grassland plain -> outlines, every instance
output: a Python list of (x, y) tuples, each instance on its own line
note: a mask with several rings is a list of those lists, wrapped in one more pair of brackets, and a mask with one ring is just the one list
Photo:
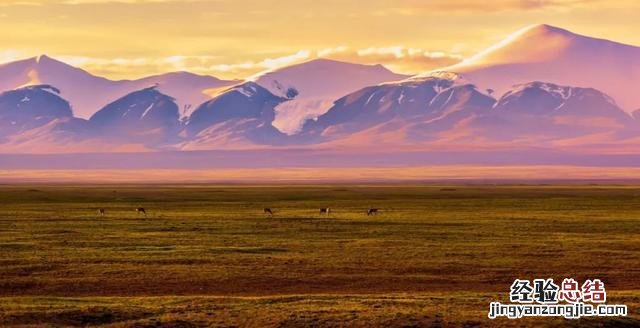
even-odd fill
[[(75, 326), (150, 327), (249, 326), (253, 327), (396, 326), (469, 326), (640, 326), (640, 188), (636, 186), (414, 185), (221, 186), (217, 185), (0, 185), (0, 326)], [(516, 279), (549, 278), (603, 279), (608, 291), (608, 302), (629, 305), (628, 318), (567, 320), (561, 319), (487, 320), (490, 301), (508, 301), (509, 285)], [(376, 216), (365, 216), (365, 209), (376, 206), (381, 212)], [(147, 218), (134, 212), (139, 205), (149, 210)], [(319, 207), (331, 207), (330, 216), (318, 214)], [(273, 218), (262, 214), (263, 207), (273, 208)], [(97, 208), (106, 208), (106, 217), (97, 216)]]

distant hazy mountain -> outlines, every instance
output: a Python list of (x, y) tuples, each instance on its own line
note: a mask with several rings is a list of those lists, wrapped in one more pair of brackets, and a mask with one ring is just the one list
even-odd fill
[(216, 148), (223, 148), (237, 146), (241, 147), (254, 145), (271, 144), (278, 141), (284, 135), (271, 125), (275, 117), (275, 107), (288, 99), (274, 95), (268, 90), (253, 82), (245, 82), (222, 92), (214, 98), (203, 104), (193, 111), (185, 125), (185, 137), (190, 141), (185, 144), (186, 149), (195, 149), (211, 147)]
[(129, 142), (138, 142), (148, 145), (154, 145), (175, 141), (180, 128), (179, 109), (173, 98), (163, 94), (154, 87), (133, 92), (109, 104), (94, 114), (89, 120), (93, 131), (104, 138), (122, 140)]
[(469, 59), (443, 70), (459, 73), (479, 87), (494, 89), (499, 96), (513, 85), (535, 81), (544, 81), (558, 84), (597, 89), (611, 96), (623, 109), (630, 110), (640, 107), (640, 93), (636, 91), (640, 81), (640, 47), (579, 35), (560, 28), (547, 25), (535, 25), (517, 32), (506, 39)]
[(77, 117), (88, 118), (98, 110), (107, 104), (131, 92), (155, 85), (164, 93), (176, 98), (181, 110), (190, 105), (194, 107), (210, 98), (205, 92), (211, 89), (215, 89), (237, 83), (237, 81), (230, 81), (220, 80), (210, 76), (205, 76), (184, 72), (163, 74), (136, 80), (125, 80), (115, 81), (93, 75), (83, 70), (45, 56), (41, 56), (0, 65), (0, 91), (12, 90), (27, 85), (47, 84), (52, 85), (59, 89), (62, 96), (70, 102), (74, 113)]
[(274, 71), (261, 74), (252, 78), (256, 83), (264, 87), (277, 96), (293, 100), (281, 103), (276, 109), (276, 117), (274, 125), (285, 133), (293, 133), (299, 130), (306, 119), (313, 118), (327, 111), (336, 99), (367, 86), (375, 85), (383, 82), (396, 81), (406, 78), (406, 75), (397, 74), (390, 71), (381, 65), (364, 65), (325, 59), (317, 59), (310, 61), (278, 69)]

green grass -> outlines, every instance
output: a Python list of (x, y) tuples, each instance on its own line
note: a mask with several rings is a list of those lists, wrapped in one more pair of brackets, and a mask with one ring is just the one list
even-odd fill
[[(152, 185), (50, 186), (0, 186), (0, 325), (40, 324), (65, 325), (105, 324), (119, 326), (204, 326), (367, 326), (584, 325), (638, 325), (640, 316), (640, 189), (633, 186), (263, 186)], [(491, 300), (507, 301), (509, 287), (514, 279), (548, 278), (601, 278), (606, 284), (610, 300), (629, 305), (630, 317), (626, 321), (502, 320), (490, 321), (485, 317)], [(381, 208), (378, 216), (365, 216), (368, 207)], [(331, 216), (319, 216), (319, 207), (331, 207)], [(150, 212), (146, 218), (133, 210), (141, 205)], [(264, 207), (271, 207), (276, 213), (272, 218), (261, 213)], [(107, 217), (97, 217), (99, 207), (107, 208)]]

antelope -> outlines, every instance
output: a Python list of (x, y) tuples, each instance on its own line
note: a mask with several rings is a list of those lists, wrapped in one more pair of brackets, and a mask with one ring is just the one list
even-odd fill
[(367, 214), (368, 216), (372, 215), (376, 215), (378, 213), (378, 209), (376, 208), (370, 208), (369, 210), (368, 208)]
[(141, 213), (145, 215), (145, 218), (147, 214), (145, 209), (141, 207), (138, 207), (137, 209), (136, 207), (136, 211), (139, 215)]
[(273, 216), (273, 212), (271, 208), (264, 208), (263, 212), (266, 214), (270, 214), (268, 215)]
[(326, 207), (328, 208), (320, 208), (320, 210), (319, 210), (321, 215), (324, 214), (325, 214), (329, 215), (330, 213), (330, 208)]
[(105, 216), (105, 209), (103, 208), (99, 208), (98, 211), (98, 215), (101, 216)]

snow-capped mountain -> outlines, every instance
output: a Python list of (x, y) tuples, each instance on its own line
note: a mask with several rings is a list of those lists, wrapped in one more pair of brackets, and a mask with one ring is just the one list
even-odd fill
[(513, 34), (497, 44), (458, 64), (441, 69), (461, 74), (471, 82), (484, 89), (494, 89), (499, 96), (513, 85), (537, 81), (544, 81), (562, 85), (568, 85), (586, 88), (595, 88), (611, 96), (620, 107), (626, 110), (636, 109), (640, 104), (640, 94), (636, 90), (640, 80), (640, 47), (584, 36), (556, 27), (542, 24), (528, 27)]
[(306, 123), (300, 136), (303, 142), (330, 142), (334, 144), (367, 146), (379, 148), (387, 144), (402, 145), (455, 143), (484, 146), (513, 143), (512, 145), (544, 146), (553, 141), (570, 138), (584, 138), (594, 142), (597, 134), (598, 140), (610, 141), (640, 132), (633, 128), (633, 119), (616, 105), (610, 97), (596, 89), (562, 86), (550, 83), (536, 82), (515, 86), (497, 101), (485, 92), (480, 91), (473, 85), (462, 81), (436, 77), (427, 77), (365, 88), (342, 98), (326, 113)]
[(154, 87), (150, 87), (129, 94), (109, 104), (91, 116), (89, 121), (93, 131), (102, 137), (110, 139), (123, 140), (130, 142), (139, 142), (149, 145), (154, 145), (174, 141), (180, 127), (178, 107), (173, 98), (163, 94)]
[(268, 90), (276, 96), (293, 100), (281, 103), (276, 109), (276, 118), (273, 125), (283, 132), (291, 134), (299, 130), (306, 119), (313, 118), (327, 111), (336, 99), (365, 87), (385, 82), (396, 81), (406, 78), (406, 75), (397, 74), (392, 72), (381, 65), (366, 65), (350, 63), (326, 59), (317, 59), (306, 62), (278, 69), (274, 71), (259, 74), (250, 79)]
[(185, 125), (184, 136), (188, 141), (183, 146), (188, 149), (197, 149), (209, 147), (222, 148), (230, 146), (245, 146), (267, 144), (272, 144), (285, 136), (272, 125), (275, 115), (275, 107), (288, 100), (273, 94), (268, 90), (253, 82), (245, 82), (222, 92), (212, 99), (199, 106), (189, 117)]
[(634, 126), (630, 115), (619, 108), (609, 96), (597, 90), (590, 88), (560, 86), (551, 83), (533, 82), (524, 84), (515, 86), (501, 97), (494, 106), (491, 116), (478, 123), (484, 124), (484, 135), (491, 138), (505, 140), (526, 139), (540, 144), (544, 141), (572, 138), (588, 137), (593, 142), (595, 138), (613, 139), (627, 135)]
[(242, 83), (187, 73), (170, 73), (132, 81), (113, 81), (95, 76), (46, 56), (0, 65), (0, 88), (9, 89), (0, 95), (0, 152), (73, 152), (182, 150), (306, 148), (337, 149), (360, 149), (385, 152), (443, 149), (456, 151), (546, 149), (562, 149), (573, 147), (581, 151), (637, 153), (640, 145), (640, 110), (630, 111), (639, 107), (640, 94), (634, 90), (640, 81), (640, 48), (582, 36), (552, 26), (540, 25), (520, 31), (501, 43), (458, 65), (451, 67), (454, 71), (439, 70), (408, 78), (391, 72), (380, 65), (361, 65), (321, 59), (291, 66), (258, 75)]
[(189, 107), (194, 107), (210, 98), (207, 94), (208, 90), (231, 85), (239, 82), (222, 80), (209, 76), (205, 76), (184, 72), (170, 73), (148, 77), (137, 80), (121, 80), (115, 81), (93, 75), (83, 70), (44, 55), (41, 56), (13, 62), (0, 65), (0, 91), (11, 90), (29, 85), (47, 84), (55, 86), (63, 97), (69, 101), (76, 117), (88, 118), (105, 105), (131, 92), (152, 86), (157, 85), (159, 90), (177, 99), (180, 108), (189, 110)]

